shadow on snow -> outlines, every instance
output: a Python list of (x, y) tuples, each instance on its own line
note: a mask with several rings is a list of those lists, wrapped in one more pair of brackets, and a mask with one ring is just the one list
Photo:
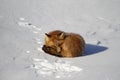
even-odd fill
[(103, 51), (107, 50), (109, 48), (102, 46), (90, 44), (86, 44), (86, 46), (84, 56), (95, 54), (96, 54)]

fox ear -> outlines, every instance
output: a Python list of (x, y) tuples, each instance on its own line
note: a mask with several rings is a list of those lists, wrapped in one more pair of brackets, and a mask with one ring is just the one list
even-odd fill
[(45, 32), (45, 36), (50, 37), (52, 36), (50, 35), (46, 33)]
[(45, 40), (48, 41), (51, 36), (52, 35), (50, 35), (46, 33), (45, 34)]
[(65, 33), (63, 32), (59, 34), (59, 38), (62, 39), (66, 38), (65, 37)]

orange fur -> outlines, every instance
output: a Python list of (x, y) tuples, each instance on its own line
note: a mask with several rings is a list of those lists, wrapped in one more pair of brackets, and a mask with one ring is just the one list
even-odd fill
[(43, 51), (49, 54), (61, 57), (77, 57), (82, 55), (84, 51), (85, 46), (85, 42), (83, 38), (78, 34), (72, 33), (68, 33), (58, 30), (54, 30), (56, 31), (53, 31), (47, 34), (45, 34), (45, 44), (42, 49), (45, 50)]

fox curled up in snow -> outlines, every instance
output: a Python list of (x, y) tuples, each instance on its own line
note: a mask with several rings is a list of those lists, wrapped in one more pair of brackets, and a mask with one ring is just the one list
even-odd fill
[(42, 50), (47, 53), (53, 55), (60, 57), (77, 57), (82, 55), (84, 51), (85, 47), (85, 42), (83, 38), (78, 34), (72, 33), (68, 33), (58, 30), (54, 30), (56, 31), (53, 31), (47, 34), (46, 32), (45, 35), (45, 45), (43, 45)]

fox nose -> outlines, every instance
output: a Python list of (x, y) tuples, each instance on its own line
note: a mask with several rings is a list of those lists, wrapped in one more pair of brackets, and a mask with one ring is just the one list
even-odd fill
[(43, 45), (42, 50), (47, 51), (45, 50), (50, 50), (50, 47), (45, 45)]
[(49, 51), (46, 49), (49, 49), (45, 46), (47, 45), (43, 45), (42, 50), (45, 52)]
[(43, 45), (42, 50), (45, 50), (46, 49), (46, 45)]

